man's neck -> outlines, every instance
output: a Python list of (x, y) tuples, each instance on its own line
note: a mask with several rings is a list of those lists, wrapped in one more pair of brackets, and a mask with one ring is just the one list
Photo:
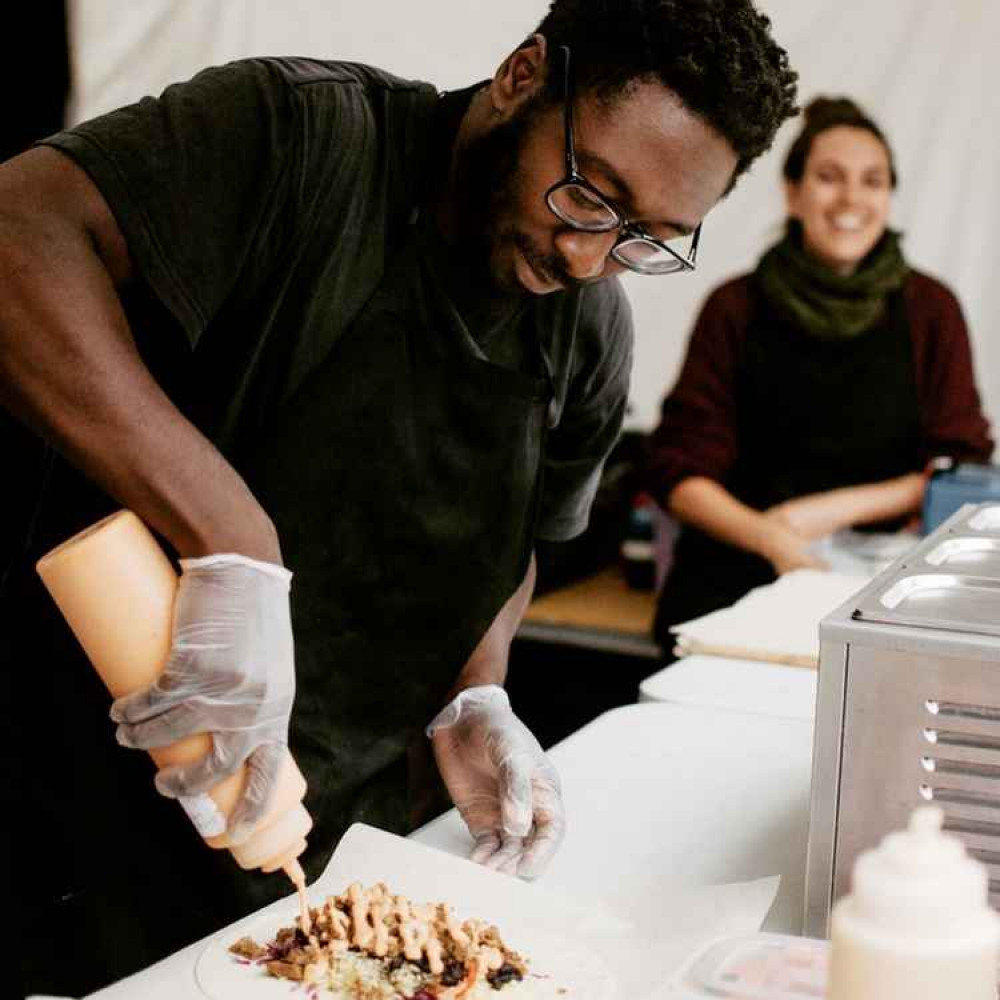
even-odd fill
[(453, 242), (459, 237), (462, 211), (460, 200), (456, 195), (460, 187), (459, 173), (462, 154), (472, 140), (477, 138), (490, 128), (490, 122), (493, 117), (492, 106), (485, 86), (475, 92), (461, 119), (448, 159), (447, 173), (444, 182), (436, 186), (431, 202), (431, 215), (436, 229), (447, 242)]

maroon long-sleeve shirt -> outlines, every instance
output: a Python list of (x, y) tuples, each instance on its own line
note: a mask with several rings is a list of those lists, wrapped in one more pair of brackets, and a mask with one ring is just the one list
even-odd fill
[[(741, 411), (741, 362), (754, 321), (759, 321), (759, 298), (751, 273), (726, 282), (709, 296), (698, 318), (679, 379), (663, 405), (661, 422), (650, 438), (648, 484), (658, 500), (665, 504), (672, 489), (686, 477), (704, 476), (726, 484), (740, 456), (740, 426), (751, 415)], [(967, 329), (957, 298), (943, 283), (921, 272), (912, 271), (904, 287), (903, 298), (912, 349), (912, 361), (920, 428), (918, 470), (932, 457), (947, 456), (970, 461), (987, 461), (993, 448), (989, 424), (983, 413), (975, 380)], [(844, 386), (844, 407), (851, 406), (851, 386)]]

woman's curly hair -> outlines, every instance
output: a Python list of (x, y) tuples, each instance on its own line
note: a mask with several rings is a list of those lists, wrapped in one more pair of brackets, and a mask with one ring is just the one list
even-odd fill
[[(577, 90), (589, 90), (610, 104), (641, 80), (656, 79), (675, 93), (689, 110), (701, 117), (727, 140), (739, 159), (734, 177), (743, 173), (758, 156), (769, 149), (781, 124), (799, 110), (795, 105), (797, 73), (790, 68), (787, 53), (772, 39), (770, 19), (756, 10), (751, 0), (553, 0), (549, 11), (536, 30), (546, 37), (550, 47), (568, 45), (572, 53)], [(555, 99), (558, 82), (550, 77), (550, 95)]]

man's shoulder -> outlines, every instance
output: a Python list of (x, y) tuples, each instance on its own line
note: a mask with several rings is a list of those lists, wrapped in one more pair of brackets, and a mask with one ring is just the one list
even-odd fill
[(424, 81), (405, 79), (380, 68), (356, 62), (327, 60), (304, 57), (255, 57), (232, 62), (228, 67), (268, 76), (295, 90), (306, 91), (313, 89), (353, 87), (371, 91), (386, 91), (396, 93), (435, 91), (434, 85)]

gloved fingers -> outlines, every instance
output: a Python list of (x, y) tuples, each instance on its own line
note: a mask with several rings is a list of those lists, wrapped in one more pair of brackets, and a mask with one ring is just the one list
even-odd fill
[(116, 737), (119, 744), (126, 747), (147, 750), (163, 747), (189, 736), (206, 730), (205, 718), (191, 703), (182, 702), (153, 717), (133, 724), (123, 723), (118, 726)]
[(189, 797), (209, 791), (239, 769), (245, 754), (238, 753), (231, 744), (218, 738), (213, 738), (213, 750), (197, 760), (187, 764), (166, 766), (159, 771), (154, 780), (158, 791), (165, 796), (171, 798)]
[(516, 753), (503, 761), (500, 767), (499, 780), (500, 807), (503, 830), (507, 836), (522, 838), (528, 835), (532, 825), (533, 813), (532, 801), (533, 797), (532, 780), (535, 763), (528, 755)]
[(453, 793), (453, 800), (462, 818), (470, 832), (477, 841), (481, 835), (499, 828), (501, 824), (497, 790), (495, 782), (482, 788), (472, 789), (466, 787)]
[(169, 674), (164, 673), (150, 686), (117, 699), (112, 703), (109, 713), (113, 722), (131, 725), (147, 721), (166, 712), (183, 703), (195, 700), (212, 701), (223, 699), (231, 701), (248, 701), (255, 693), (255, 689), (247, 685), (242, 675), (236, 670), (208, 670), (202, 665), (202, 675), (183, 676), (177, 672)]
[(523, 850), (523, 838), (501, 835), (501, 846), (485, 863), (486, 867), (512, 875), (516, 873), (518, 862)]
[(500, 831), (493, 831), (489, 843), (491, 850), (488, 852), (480, 850), (480, 846), (485, 846), (485, 840), (474, 850), (471, 859), (489, 868), (506, 872), (512, 874), (516, 871), (517, 863), (522, 851), (522, 838), (509, 836)]
[(257, 747), (246, 760), (246, 776), (242, 796), (230, 816), (227, 829), (232, 844), (239, 844), (247, 839), (269, 810), (276, 789), (278, 773), (284, 761), (285, 745), (278, 743), (266, 743)]
[(133, 724), (143, 722), (160, 714), (172, 705), (176, 701), (176, 697), (164, 692), (157, 684), (154, 683), (148, 687), (117, 699), (112, 703), (109, 714), (113, 722), (120, 724)]
[(530, 836), (526, 839), (524, 850), (517, 867), (517, 875), (526, 879), (533, 879), (539, 876), (547, 866), (558, 849), (564, 837), (566, 829), (566, 817), (559, 789), (549, 786), (545, 788), (536, 788), (535, 797), (536, 803), (535, 826)]
[(487, 866), (505, 874), (516, 876), (519, 866), (520, 860), (523, 855), (523, 838), (511, 838), (510, 842), (488, 862)]
[(499, 833), (493, 829), (475, 835), (475, 845), (469, 856), (472, 861), (479, 864), (483, 864), (500, 848), (501, 840)]

